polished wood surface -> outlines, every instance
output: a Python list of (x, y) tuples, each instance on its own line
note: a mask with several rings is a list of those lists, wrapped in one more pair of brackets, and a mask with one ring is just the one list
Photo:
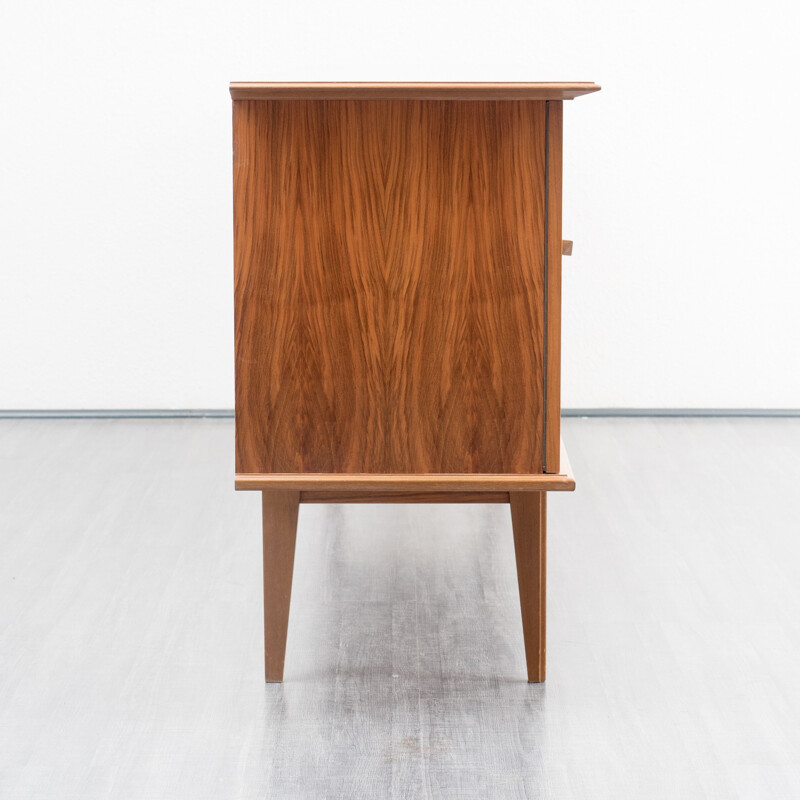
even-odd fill
[(299, 502), (299, 492), (290, 490), (262, 492), (263, 566), (263, 580), (265, 675), (266, 682), (279, 682), (283, 680), (285, 654), (293, 572)]
[(481, 100), (566, 100), (600, 90), (600, 86), (591, 82), (446, 82), (292, 82), (286, 83), (252, 82), (232, 82), (230, 86), (230, 93), (234, 100), (273, 99), (410, 99), (433, 100), (440, 99)]
[(546, 493), (521, 493), (511, 492), (510, 497), (511, 512), (526, 659), (528, 682), (541, 682), (545, 681), (546, 658)]
[(561, 282), (562, 234), (562, 164), (563, 102), (547, 102), (546, 107), (547, 129), (546, 149), (547, 153), (546, 186), (546, 250), (545, 341), (545, 373), (544, 377), (546, 392), (544, 416), (545, 452), (543, 466), (543, 472), (558, 473), (561, 442), (560, 427), (561, 403), (560, 395), (561, 365)]
[[(235, 101), (234, 107), (235, 300), (237, 473), (318, 473), (323, 481), (347, 474), (363, 476), (339, 488), (364, 489), (363, 474), (398, 476), (459, 475), (500, 475), (501, 484), (467, 485), (462, 488), (511, 489), (505, 476), (541, 474), (544, 461), (544, 354), (545, 128), (547, 103), (526, 101), (456, 103), (436, 100), (322, 101)], [(243, 475), (236, 486), (258, 489), (253, 478)], [(440, 486), (385, 485), (377, 488), (445, 488)]]

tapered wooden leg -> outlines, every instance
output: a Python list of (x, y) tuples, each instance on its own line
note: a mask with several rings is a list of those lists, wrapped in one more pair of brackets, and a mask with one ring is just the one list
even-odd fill
[(528, 682), (543, 682), (545, 678), (546, 646), (546, 491), (510, 492), (510, 502), (515, 549), (528, 677)]
[(283, 676), (294, 560), (299, 501), (299, 491), (265, 490), (262, 494), (263, 562), (264, 632), (265, 650), (265, 678), (267, 682), (282, 682)]

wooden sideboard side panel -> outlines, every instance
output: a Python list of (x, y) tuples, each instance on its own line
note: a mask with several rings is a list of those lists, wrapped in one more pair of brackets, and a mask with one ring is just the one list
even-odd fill
[(386, 303), (382, 280), (380, 166), (370, 155), (377, 153), (382, 133), (374, 104), (315, 101), (235, 101), (234, 106), (234, 237), (235, 265), (236, 472), (340, 472), (380, 470), (385, 451), (387, 390), (379, 361)]
[(238, 473), (541, 474), (545, 456), (544, 412), (545, 166), (546, 103), (542, 101), (296, 100), (235, 100), (234, 105), (234, 209), (236, 401), (236, 469)]
[(560, 394), (561, 372), (561, 318), (562, 222), (562, 171), (563, 101), (547, 101), (547, 108), (547, 241), (546, 354), (545, 378), (546, 394), (545, 419), (545, 448), (543, 472), (558, 473), (560, 469), (559, 459), (561, 446), (560, 437), (561, 398)]
[(390, 319), (390, 400), (395, 409), (390, 421), (391, 461), (414, 473), (540, 473), (544, 445), (541, 431), (544, 400), (544, 240), (545, 104), (541, 102), (481, 102), (413, 101), (391, 106), (390, 169), (387, 179)]

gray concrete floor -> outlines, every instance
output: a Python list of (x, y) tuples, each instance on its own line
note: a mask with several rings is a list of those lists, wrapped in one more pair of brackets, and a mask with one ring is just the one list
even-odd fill
[(505, 506), (302, 506), (284, 685), (265, 685), (262, 681), (259, 495), (234, 492), (231, 420), (8, 420), (0, 422), (0, 798), (471, 798), (792, 798), (800, 793), (800, 419), (569, 419), (563, 432), (579, 484), (575, 495), (550, 495), (548, 682), (526, 684), (509, 513)]

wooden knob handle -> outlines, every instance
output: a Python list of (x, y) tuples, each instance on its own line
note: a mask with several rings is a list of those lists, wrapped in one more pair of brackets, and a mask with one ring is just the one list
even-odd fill
[(573, 240), (562, 240), (562, 245), (561, 252), (563, 256), (571, 256), (573, 248)]

